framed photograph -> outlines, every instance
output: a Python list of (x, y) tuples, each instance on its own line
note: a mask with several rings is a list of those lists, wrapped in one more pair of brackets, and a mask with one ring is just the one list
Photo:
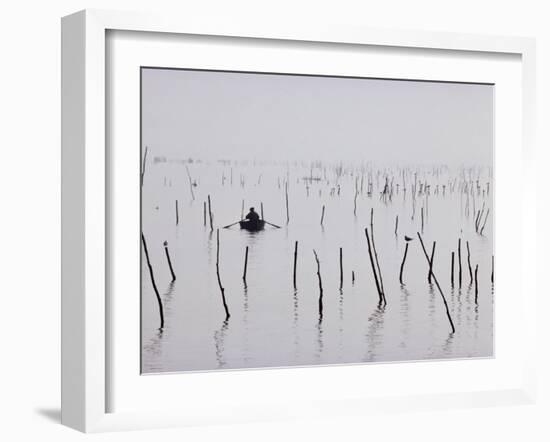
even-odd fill
[(531, 39), (416, 32), (395, 32), (338, 27), (290, 29), (238, 23), (223, 25), (107, 11), (85, 11), (63, 18), (63, 134), (62, 422), (84, 432), (362, 413), (372, 411), (530, 403), (534, 394), (533, 354), (536, 287), (534, 192), (521, 184), (532, 170), (534, 99), (534, 43)]

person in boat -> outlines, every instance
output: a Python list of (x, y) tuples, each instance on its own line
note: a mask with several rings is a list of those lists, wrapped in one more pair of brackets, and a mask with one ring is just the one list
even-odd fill
[(249, 209), (249, 213), (245, 216), (246, 220), (250, 223), (257, 224), (259, 224), (260, 219), (259, 215), (255, 211), (254, 207), (252, 207)]

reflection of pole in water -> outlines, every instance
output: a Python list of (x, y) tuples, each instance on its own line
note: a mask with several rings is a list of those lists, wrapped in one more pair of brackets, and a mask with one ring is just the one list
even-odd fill
[(365, 361), (375, 361), (378, 355), (377, 350), (380, 345), (383, 341), (382, 337), (382, 332), (384, 324), (384, 318), (385, 306), (380, 304), (379, 304), (374, 311), (368, 318), (368, 327), (366, 336), (368, 348), (367, 353), (365, 357)]
[(214, 339), (216, 359), (218, 364), (218, 368), (224, 368), (227, 363), (225, 359), (225, 339), (229, 324), (227, 320), (224, 320), (220, 329), (214, 332)]
[(400, 301), (400, 313), (402, 317), (401, 322), (401, 340), (400, 344), (399, 344), (401, 348), (406, 348), (409, 336), (410, 323), (409, 312), (409, 296), (410, 294), (407, 289), (403, 286), (400, 287), (401, 292)]

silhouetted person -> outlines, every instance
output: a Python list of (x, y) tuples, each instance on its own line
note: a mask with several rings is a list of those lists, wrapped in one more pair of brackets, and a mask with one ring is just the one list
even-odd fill
[(254, 207), (251, 207), (249, 212), (246, 216), (246, 218), (249, 222), (257, 224), (259, 222), (260, 218), (258, 214), (255, 211)]

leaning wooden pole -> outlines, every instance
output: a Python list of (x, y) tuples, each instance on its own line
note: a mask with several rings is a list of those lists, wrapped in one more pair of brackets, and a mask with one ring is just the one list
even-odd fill
[(409, 243), (407, 241), (404, 253), (403, 258), (400, 269), (400, 273), (399, 278), (400, 284), (404, 285), (403, 280), (403, 272), (406, 259), (408, 250)]
[(220, 276), (219, 267), (219, 256), (220, 248), (219, 233), (219, 229), (217, 229), (217, 235), (216, 240), (217, 244), (216, 255), (216, 271), (218, 284), (221, 292), (223, 305), (226, 315), (226, 320), (230, 319), (230, 315), (226, 301), (225, 294), (225, 290), (222, 284)]
[(165, 253), (171, 274), (172, 278), (172, 282), (176, 280), (176, 278), (172, 265), (168, 249), (168, 242), (166, 241), (165, 240), (163, 246), (164, 244)]
[(243, 274), (242, 278), (246, 286), (247, 267), (248, 263), (248, 258), (249, 248), (247, 245), (245, 251), (244, 267)]
[(145, 172), (146, 168), (146, 164), (148, 149), (148, 148), (146, 145), (143, 160), (143, 162), (141, 174), (141, 186), (143, 186)]
[(213, 231), (213, 218), (211, 204), (211, 198), (209, 194), (208, 197), (208, 208), (209, 216), (210, 230)]
[(473, 276), (471, 262), (470, 252), (469, 241), (466, 241), (467, 251), (467, 262), (469, 270), (470, 283), (470, 287), (473, 282)]
[(195, 198), (193, 187), (194, 187), (188, 166), (186, 164), (186, 170), (188, 178), (189, 186), (192, 199), (194, 202)]
[(384, 299), (383, 295), (381, 291), (377, 273), (370, 240), (368, 230), (368, 228), (365, 228), (365, 232), (367, 240), (369, 257), (373, 274), (375, 281), (376, 286), (379, 297), (379, 304), (383, 304), (384, 303)]
[(484, 219), (484, 221), (479, 233), (481, 234), (479, 235), (483, 235), (483, 231), (485, 227), (488, 217), (490, 210), (491, 209), (487, 209), (486, 215)]
[[(451, 325), (452, 333), (455, 333), (455, 327), (450, 314), (448, 305), (445, 296), (435, 275), (436, 274), (432, 274), (433, 279), (438, 289), (444, 303), (444, 305), (446, 310), (446, 314), (450, 324)], [(429, 265), (430, 261), (430, 260), (426, 250), (421, 236), (419, 232), (417, 232), (417, 235), (420, 241), (425, 257)]]
[(385, 305), (386, 303), (385, 292), (383, 282), (383, 280), (379, 263), (377, 251), (375, 244), (374, 236), (373, 219), (373, 208), (371, 208), (370, 227), (371, 225), (371, 236), (372, 246), (374, 254), (379, 280), (381, 292), (384, 302)]
[(164, 315), (162, 302), (154, 277), (153, 269), (150, 261), (147, 247), (145, 239), (143, 233), (141, 235), (142, 242), (150, 276), (153, 288), (155, 293), (159, 308), (160, 318), (160, 329), (162, 330), (164, 327)]
[(320, 225), (323, 226), (325, 211), (325, 205), (323, 205), (322, 208), (321, 218), (320, 221)]
[(319, 298), (318, 302), (319, 314), (319, 322), (321, 322), (323, 318), (323, 288), (321, 275), (320, 270), (320, 262), (317, 254), (315, 250), (313, 250), (314, 255), (317, 266), (317, 273), (319, 289)]
[(435, 253), (436, 243), (434, 240), (432, 247), (432, 248), (429, 265), (428, 279), (428, 283), (430, 284), (432, 283), (433, 269), (434, 255)]

